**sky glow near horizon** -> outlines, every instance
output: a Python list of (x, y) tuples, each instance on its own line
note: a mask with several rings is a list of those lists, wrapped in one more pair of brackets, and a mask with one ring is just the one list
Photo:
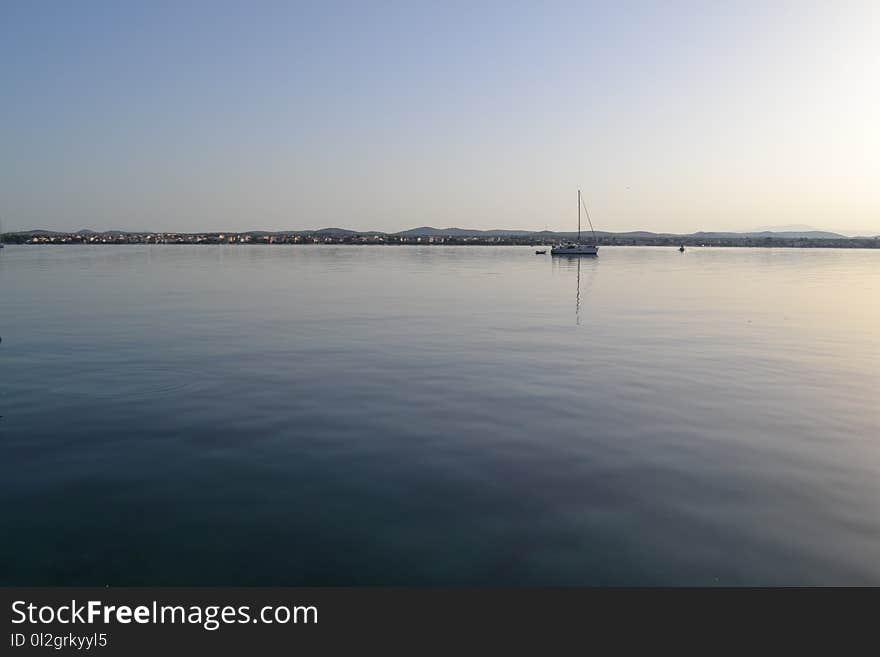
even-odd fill
[(852, 234), (880, 234), (880, 2), (475, 3), (91, 2), (6, 2), (0, 7), (0, 69), (5, 97), (0, 105), (0, 215), (4, 229), (218, 230), (344, 228), (393, 231), (419, 226), (570, 230), (577, 226), (576, 189), (582, 188), (597, 230), (687, 231), (746, 230), (796, 224)]

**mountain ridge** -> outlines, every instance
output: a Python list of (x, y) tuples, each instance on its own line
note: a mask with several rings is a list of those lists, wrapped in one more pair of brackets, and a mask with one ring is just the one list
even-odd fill
[[(28, 236), (75, 235), (89, 236), (102, 235), (133, 235), (156, 234), (209, 235), (229, 234), (259, 236), (286, 235), (316, 235), (339, 236), (378, 235), (405, 237), (528, 237), (543, 238), (576, 236), (576, 231), (560, 231), (542, 230), (536, 231), (512, 229), (473, 229), (454, 227), (438, 228), (427, 225), (395, 232), (363, 231), (334, 227), (315, 229), (282, 230), (206, 231), (136, 231), (81, 229), (77, 231), (64, 231), (41, 229), (18, 231), (5, 231), (4, 235)], [(595, 236), (630, 238), (678, 238), (699, 239), (740, 238), (759, 239), (763, 238), (800, 239), (880, 239), (880, 235), (868, 235), (850, 236), (828, 231), (817, 230), (757, 231), (699, 231), (682, 233), (634, 230), (617, 232), (611, 231), (595, 231)], [(581, 231), (581, 235), (587, 235), (590, 231)]]

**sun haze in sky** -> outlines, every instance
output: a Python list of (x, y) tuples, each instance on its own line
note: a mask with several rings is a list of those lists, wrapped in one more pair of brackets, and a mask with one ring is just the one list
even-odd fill
[(339, 227), (394, 231), (416, 226), (571, 230), (576, 222), (576, 189), (581, 186), (597, 228), (612, 231), (746, 230), (798, 223), (851, 234), (880, 234), (880, 6), (879, 2), (570, 2), (89, 2), (7, 1), (0, 7), (0, 73), (4, 92), (0, 110), (0, 213), (5, 229), (247, 230)]

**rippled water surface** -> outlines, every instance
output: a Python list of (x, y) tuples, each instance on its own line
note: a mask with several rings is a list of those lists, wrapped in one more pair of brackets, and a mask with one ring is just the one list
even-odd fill
[(880, 250), (700, 249), (603, 248), (598, 259), (559, 260), (519, 247), (10, 247), (0, 253), (0, 582), (19, 584), (880, 584)]

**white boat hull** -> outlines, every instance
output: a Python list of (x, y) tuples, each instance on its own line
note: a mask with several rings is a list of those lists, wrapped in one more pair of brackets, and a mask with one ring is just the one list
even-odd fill
[(575, 244), (573, 245), (562, 245), (551, 248), (551, 255), (581, 256), (582, 255), (598, 255), (598, 246), (594, 245)]

